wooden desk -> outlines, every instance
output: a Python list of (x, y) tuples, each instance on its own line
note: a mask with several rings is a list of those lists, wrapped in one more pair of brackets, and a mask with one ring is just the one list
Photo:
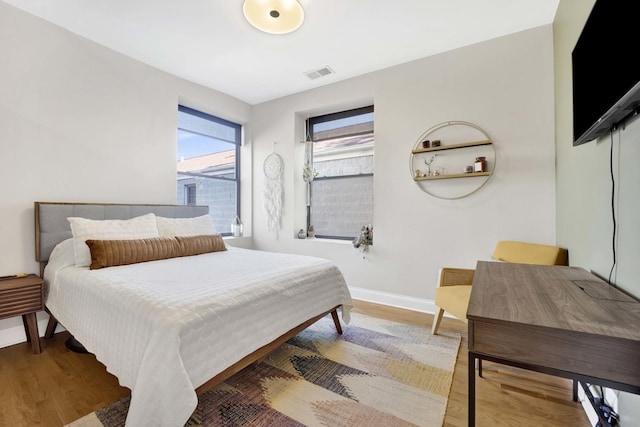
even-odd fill
[[(475, 426), (475, 359), (486, 360), (630, 392), (640, 395), (640, 303), (581, 268), (558, 266), (544, 266), (480, 261), (477, 265), (467, 314), (469, 333), (469, 401), (468, 426)], [(574, 400), (578, 387), (574, 381)]]

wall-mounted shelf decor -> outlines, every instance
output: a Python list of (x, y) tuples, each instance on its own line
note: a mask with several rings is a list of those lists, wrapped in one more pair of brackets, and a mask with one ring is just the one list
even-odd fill
[(490, 176), (492, 172), (470, 172), (472, 173), (452, 174), (446, 174), (442, 175), (428, 176), (414, 177), (415, 182), (416, 181), (435, 180), (446, 179), (461, 178), (465, 178), (481, 176)]
[(460, 121), (449, 121), (437, 125), (424, 132), (415, 143), (410, 155), (410, 173), (415, 183), (426, 193), (442, 199), (455, 199), (467, 196), (484, 186), (491, 176), (495, 167), (496, 161), (495, 145), (485, 130), (472, 123)]

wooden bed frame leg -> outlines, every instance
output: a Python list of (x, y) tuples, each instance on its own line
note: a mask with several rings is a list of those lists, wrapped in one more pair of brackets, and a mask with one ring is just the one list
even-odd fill
[(340, 335), (343, 333), (341, 325), (339, 319), (337, 311), (337, 309), (333, 309), (335, 310), (331, 311), (331, 315), (333, 319), (337, 331)]
[(44, 337), (48, 339), (53, 337), (56, 328), (58, 324), (58, 323), (54, 316), (49, 313), (50, 316), (48, 322)]
[(253, 363), (267, 356), (290, 339), (319, 320), (326, 317), (327, 314), (331, 313), (333, 319), (338, 333), (342, 335), (342, 329), (338, 318), (337, 309), (341, 306), (337, 306), (331, 310), (322, 313), (306, 321), (290, 330), (270, 343), (266, 344), (238, 361), (210, 379), (200, 386), (195, 389), (198, 396), (229, 378), (236, 373)]

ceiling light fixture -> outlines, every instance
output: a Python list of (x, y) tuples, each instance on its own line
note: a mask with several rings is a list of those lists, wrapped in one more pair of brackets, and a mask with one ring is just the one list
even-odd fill
[(250, 24), (261, 31), (272, 34), (284, 34), (292, 32), (300, 27), (304, 19), (304, 11), (300, 3), (296, 0), (245, 0), (243, 4), (243, 12), (245, 17)]

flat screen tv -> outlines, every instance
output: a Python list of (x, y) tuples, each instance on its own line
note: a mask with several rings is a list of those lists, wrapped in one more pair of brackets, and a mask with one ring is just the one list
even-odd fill
[(630, 115), (637, 114), (640, 107), (640, 67), (636, 66), (638, 48), (637, 39), (640, 22), (640, 2), (625, 0), (597, 0), (594, 5), (572, 53), (573, 93), (573, 145), (576, 146), (596, 139), (614, 129)]

